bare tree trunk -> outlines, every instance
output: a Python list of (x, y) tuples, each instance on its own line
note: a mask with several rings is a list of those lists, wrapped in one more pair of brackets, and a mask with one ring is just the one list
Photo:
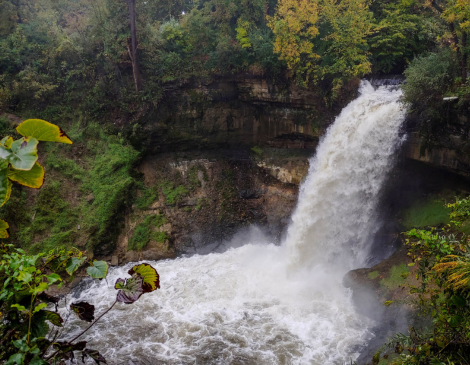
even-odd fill
[(136, 92), (138, 92), (141, 88), (141, 80), (139, 70), (139, 66), (137, 54), (137, 44), (135, 13), (135, 0), (126, 0), (129, 8), (130, 23), (131, 39), (131, 45), (128, 44), (128, 49), (129, 55), (131, 59)]
[(466, 52), (465, 48), (467, 44), (467, 33), (463, 31), (462, 33), (461, 40), (461, 55), (462, 59), (461, 61), (462, 81), (464, 83), (466, 83), (467, 79), (467, 72), (468, 56)]

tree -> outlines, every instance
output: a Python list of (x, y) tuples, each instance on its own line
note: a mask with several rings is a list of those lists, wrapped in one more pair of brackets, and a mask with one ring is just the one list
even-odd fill
[(469, 45), (468, 46), (467, 36), (470, 29), (470, 2), (467, 0), (427, 0), (426, 4), (436, 11), (447, 23), (449, 31), (448, 37), (452, 46), (452, 49), (456, 52), (460, 65), (462, 83), (466, 83), (467, 78)]
[(339, 75), (343, 78), (350, 78), (354, 76), (362, 76), (370, 72), (371, 68), (371, 64), (368, 58), (369, 54), (367, 50), (367, 37), (371, 34), (372, 28), (372, 15), (369, 10), (369, 0), (324, 0), (322, 4), (322, 13), (324, 21), (332, 28), (324, 38), (328, 43), (326, 54), (332, 57), (333, 61), (331, 65), (325, 65), (322, 69), (322, 75)]
[(299, 81), (304, 84), (326, 78), (334, 79), (334, 84), (341, 86), (342, 80), (356, 76), (362, 76), (370, 71), (366, 40), (372, 29), (372, 17), (369, 11), (369, 0), (321, 0), (317, 1), (303, 0), (280, 0), (274, 17), (268, 17), (270, 27), (275, 35), (274, 52), (279, 54), (280, 59), (285, 60), (289, 69), (296, 74)]
[(276, 9), (276, 14), (272, 17), (268, 17), (268, 24), (275, 36), (274, 47), (274, 52), (279, 54), (280, 59), (286, 61), (288, 68), (307, 83), (311, 76), (316, 70), (316, 64), (320, 56), (314, 52), (314, 42), (319, 33), (317, 25), (319, 18), (319, 7), (317, 1), (307, 0), (280, 0)]
[(135, 0), (126, 0), (129, 8), (130, 31), (131, 33), (131, 44), (127, 44), (129, 54), (132, 64), (134, 81), (135, 85), (136, 93), (141, 89), (141, 79), (140, 75), (138, 58), (137, 53), (137, 47), (138, 45), (136, 31), (136, 19), (135, 4)]

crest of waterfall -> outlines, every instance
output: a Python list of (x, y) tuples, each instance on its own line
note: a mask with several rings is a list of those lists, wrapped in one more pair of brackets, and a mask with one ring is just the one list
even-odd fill
[[(302, 185), (298, 203), (285, 242), (280, 246), (270, 244), (259, 229), (252, 228), (250, 234), (236, 237), (246, 245), (218, 253), (151, 262), (161, 275), (161, 290), (143, 296), (132, 305), (118, 304), (80, 339), (88, 341), (87, 347), (99, 350), (111, 364), (202, 364), (206, 365), (233, 364), (281, 365), (294, 364), (328, 365), (349, 363), (357, 357), (357, 353), (371, 338), (372, 321), (356, 313), (351, 302), (351, 292), (342, 286), (342, 277), (347, 270), (361, 264), (367, 255), (371, 236), (374, 231), (376, 207), (381, 187), (393, 162), (393, 156), (400, 142), (399, 128), (406, 114), (399, 102), (401, 90), (382, 86), (375, 90), (369, 82), (362, 82), (359, 97), (347, 106), (326, 133), (311, 164), (307, 179)], [(87, 301), (96, 306), (96, 314), (104, 311), (115, 301), (116, 291), (113, 286), (117, 278), (125, 278), (132, 264), (110, 269), (107, 281), (84, 281), (79, 289), (68, 295), (61, 309), (62, 317), (69, 318), (67, 338), (71, 338), (80, 332), (86, 325), (72, 315), (68, 317), (67, 308), (71, 301)], [(327, 260), (323, 266), (317, 264)]]
[(346, 271), (364, 264), (367, 257), (371, 238), (376, 231), (377, 223), (375, 214), (382, 186), (392, 166), (395, 153), (402, 140), (400, 136), (400, 127), (404, 120), (406, 112), (400, 101), (401, 92), (399, 88), (382, 86), (376, 89), (367, 81), (362, 81), (360, 89), (360, 96), (345, 107), (327, 131), (319, 144), (316, 155), (310, 159), (310, 169), (306, 179), (302, 185), (296, 209), (293, 215), (285, 243), (289, 249), (289, 253), (292, 266), (304, 266), (326, 261), (333, 261), (340, 264)]

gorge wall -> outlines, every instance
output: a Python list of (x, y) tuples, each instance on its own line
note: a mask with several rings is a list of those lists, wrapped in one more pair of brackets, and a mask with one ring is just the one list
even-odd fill
[[(147, 186), (157, 186), (162, 179), (174, 176), (178, 184), (184, 184), (193, 168), (206, 177), (206, 181), (200, 179), (200, 184), (176, 205), (170, 206), (161, 199), (153, 204), (150, 212), (163, 212), (172, 223), (168, 229), (175, 252), (206, 252), (218, 247), (242, 227), (254, 224), (263, 227), (272, 236), (274, 241), (279, 241), (288, 222), (297, 200), (298, 187), (308, 171), (308, 160), (314, 153), (319, 139), (343, 107), (357, 95), (358, 79), (350, 84), (336, 102), (327, 106), (321, 91), (305, 89), (290, 84), (271, 82), (256, 76), (239, 75), (235, 77), (215, 81), (191, 80), (179, 85), (170, 85), (159, 107), (145, 115), (138, 127), (138, 134), (149, 152), (138, 168), (144, 173)], [(457, 150), (465, 144), (466, 134), (455, 135), (455, 127), (449, 128), (447, 140), (462, 141), (456, 146), (441, 146), (423, 151), (423, 141), (410, 122), (405, 127), (408, 137), (400, 152), (399, 161), (412, 160), (463, 175), (470, 173), (470, 165)], [(132, 221), (127, 220), (125, 232), (120, 235), (117, 252), (121, 260), (127, 261), (142, 258), (157, 259), (161, 253), (150, 245), (141, 252), (127, 251), (128, 242), (134, 233), (133, 228), (142, 218)], [(466, 124), (467, 120), (463, 117), (456, 122)], [(201, 208), (200, 201), (206, 202)]]

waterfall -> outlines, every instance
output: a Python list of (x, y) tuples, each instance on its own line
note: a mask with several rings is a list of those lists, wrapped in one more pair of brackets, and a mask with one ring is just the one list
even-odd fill
[(379, 87), (376, 91), (369, 82), (363, 81), (360, 88), (360, 96), (346, 107), (327, 131), (318, 147), (316, 155), (310, 160), (310, 169), (306, 180), (302, 185), (297, 207), (292, 217), (292, 222), (288, 229), (286, 244), (289, 248), (290, 259), (295, 267), (327, 260), (335, 260), (348, 270), (365, 264), (371, 238), (375, 232), (377, 225), (375, 213), (381, 188), (392, 165), (394, 155), (401, 140), (399, 131), (406, 113), (400, 101), (401, 91), (396, 87)]
[[(351, 302), (351, 292), (342, 286), (342, 277), (348, 270), (366, 262), (375, 224), (375, 218), (380, 189), (393, 162), (393, 157), (401, 140), (399, 131), (405, 112), (399, 102), (400, 89), (383, 87), (375, 89), (365, 80), (361, 85), (359, 97), (348, 105), (323, 137), (306, 179), (302, 185), (297, 206), (284, 243), (280, 247), (269, 243), (258, 228), (253, 228), (241, 238), (247, 244), (224, 252), (153, 262), (161, 277), (161, 290), (143, 296), (133, 305), (119, 304), (82, 338), (88, 342), (88, 347), (98, 349), (111, 364), (312, 364), (320, 365), (349, 363), (371, 338), (372, 321), (356, 313)], [(103, 311), (114, 301), (116, 293), (112, 285), (118, 277), (127, 277), (128, 265), (111, 269), (107, 281), (83, 281), (80, 289), (67, 296), (60, 312), (66, 318), (67, 306), (71, 301), (85, 300), (95, 305), (97, 314)], [(70, 329), (66, 336), (74, 336), (85, 325), (72, 315), (69, 319)]]

